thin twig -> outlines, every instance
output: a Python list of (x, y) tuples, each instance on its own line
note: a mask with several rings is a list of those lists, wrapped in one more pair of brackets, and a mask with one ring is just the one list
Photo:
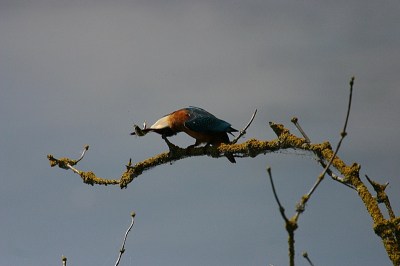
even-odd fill
[(276, 200), (279, 207), (279, 210), (282, 216), (286, 223), (287, 222), (289, 221), (284, 212), (285, 212), (285, 210), (283, 206), (281, 204), (277, 195), (274, 184), (271, 172), (271, 168), (269, 167), (267, 167), (267, 169), (269, 176), (271, 184), (272, 189)]
[(294, 124), (303, 136), (305, 138), (306, 142), (307, 143), (311, 143), (310, 139), (308, 137), (302, 129), (299, 123), (298, 124), (298, 119), (297, 117), (293, 117), (291, 120), (292, 124), (293, 122)]
[(353, 88), (355, 78), (354, 75), (351, 79), (350, 84), (350, 92), (348, 106), (346, 118), (343, 132), (341, 134), (347, 135), (347, 133), (345, 131), (347, 127), (348, 120), (350, 112), (352, 100), (352, 96)]
[[(325, 165), (321, 158), (317, 155), (318, 159), (318, 161), (324, 168), (324, 170), (313, 187), (310, 191), (308, 195), (309, 196), (313, 193), (319, 184), (323, 179), (325, 174), (328, 173), (332, 178), (333, 179), (353, 189), (355, 189), (354, 187), (347, 184), (344, 179), (337, 176), (333, 174), (333, 173), (329, 168), (339, 149), (342, 141), (347, 134), (346, 130), (350, 113), (352, 100), (353, 87), (354, 83), (354, 77), (353, 75), (349, 84), (350, 84), (350, 91), (347, 112), (346, 117), (343, 129), (344, 130), (340, 133), (341, 137), (339, 141), (336, 149), (328, 165)], [(294, 123), (305, 139), (307, 143), (311, 143), (309, 139), (305, 133), (300, 126), (296, 117), (295, 117), (290, 120)]]
[(283, 219), (285, 220), (285, 228), (288, 233), (289, 237), (288, 236), (289, 252), (289, 264), (290, 266), (294, 266), (294, 258), (295, 254), (294, 249), (294, 231), (298, 228), (297, 221), (296, 219), (288, 219), (285, 214), (285, 210), (283, 206), (281, 205), (275, 189), (271, 172), (271, 168), (267, 166), (267, 169), (269, 176), (271, 184), (272, 189), (276, 200), (279, 207), (279, 210)]
[(87, 144), (84, 148), (83, 152), (82, 153), (82, 154), (78, 160), (76, 160), (76, 163), (78, 163), (84, 156), (89, 147)]
[(239, 131), (239, 135), (231, 142), (231, 144), (235, 144), (245, 133), (246, 135), (246, 131), (247, 129), (251, 124), (253, 120), (254, 119), (257, 112), (257, 109), (254, 110), (256, 111), (254, 111), (252, 116), (250, 120), (244, 129), (243, 129)]
[(122, 246), (120, 250), (118, 258), (115, 264), (115, 266), (117, 266), (118, 265), (123, 253), (124, 253), (125, 249), (124, 247), (126, 240), (128, 234), (133, 226), (134, 222), (135, 213), (133, 213), (135, 212), (131, 213), (132, 219), (132, 221), (130, 225), (125, 234)]
[(311, 266), (315, 266), (314, 265), (311, 261), (308, 256), (308, 253), (307, 252), (303, 252), (302, 255), (309, 263)]
[(338, 143), (335, 151), (327, 166), (326, 166), (321, 174), (320, 174), (318, 179), (314, 186), (312, 187), (307, 196), (309, 197), (315, 190), (324, 178), (324, 176), (331, 165), (339, 149), (344, 138), (347, 134), (346, 130), (349, 117), (350, 113), (351, 106), (352, 96), (354, 81), (354, 77), (352, 77), (350, 83), (350, 91), (348, 107), (345, 121), (344, 125), (343, 130), (340, 134), (341, 136)]

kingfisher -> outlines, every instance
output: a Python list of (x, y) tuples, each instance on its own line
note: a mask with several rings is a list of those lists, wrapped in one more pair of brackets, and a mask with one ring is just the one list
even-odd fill
[[(227, 133), (237, 132), (238, 130), (232, 128), (230, 123), (220, 119), (203, 109), (198, 107), (190, 106), (191, 107), (181, 109), (174, 112), (163, 117), (150, 127), (148, 128), (141, 129), (135, 125), (135, 132), (132, 132), (131, 135), (143, 136), (150, 132), (154, 132), (167, 137), (173, 136), (180, 132), (184, 132), (190, 136), (196, 139), (195, 144), (189, 146), (188, 149), (198, 146), (204, 143), (206, 144), (204, 148), (206, 148), (211, 145), (217, 147), (223, 143), (229, 143), (230, 141)], [(232, 154), (226, 154), (226, 156), (230, 162), (235, 163), (236, 162)]]

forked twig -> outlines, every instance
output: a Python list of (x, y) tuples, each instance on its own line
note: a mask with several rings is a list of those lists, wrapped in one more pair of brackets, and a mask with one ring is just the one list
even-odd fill
[(54, 158), (51, 154), (47, 155), (47, 157), (50, 161), (51, 168), (52, 167), (57, 165), (61, 168), (66, 170), (70, 169), (75, 172), (75, 173), (80, 174), (80, 171), (79, 171), (72, 166), (76, 165), (80, 160), (82, 160), (86, 152), (89, 148), (89, 147), (90, 146), (86, 145), (79, 159), (75, 160), (71, 160), (67, 158), (58, 159)]
[(391, 206), (387, 195), (385, 192), (386, 187), (388, 186), (389, 182), (386, 183), (382, 185), (372, 180), (367, 176), (369, 175), (365, 175), (365, 176), (370, 184), (371, 184), (377, 194), (376, 199), (377, 202), (380, 203), (384, 203), (388, 212), (390, 219), (394, 220), (396, 217)]

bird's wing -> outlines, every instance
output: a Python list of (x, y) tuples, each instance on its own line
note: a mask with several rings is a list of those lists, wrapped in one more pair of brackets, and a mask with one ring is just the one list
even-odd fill
[(229, 131), (231, 124), (217, 118), (215, 116), (200, 108), (195, 107), (191, 107), (184, 110), (189, 114), (189, 118), (183, 124), (189, 129), (193, 131), (198, 133), (213, 132), (225, 132)]

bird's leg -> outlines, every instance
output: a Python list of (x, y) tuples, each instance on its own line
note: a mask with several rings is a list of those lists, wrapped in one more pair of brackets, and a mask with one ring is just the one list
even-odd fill
[(203, 152), (206, 153), (211, 144), (212, 143), (207, 143), (203, 148)]
[(175, 157), (175, 155), (179, 154), (178, 150), (180, 149), (179, 147), (173, 144), (169, 141), (165, 135), (166, 134), (162, 134), (162, 139), (164, 139), (164, 140), (168, 146), (169, 150), (169, 157), (171, 158)]
[(178, 147), (170, 142), (165, 135), (166, 134), (162, 134), (162, 138), (166, 143), (168, 146), (170, 151), (173, 151), (177, 149)]

